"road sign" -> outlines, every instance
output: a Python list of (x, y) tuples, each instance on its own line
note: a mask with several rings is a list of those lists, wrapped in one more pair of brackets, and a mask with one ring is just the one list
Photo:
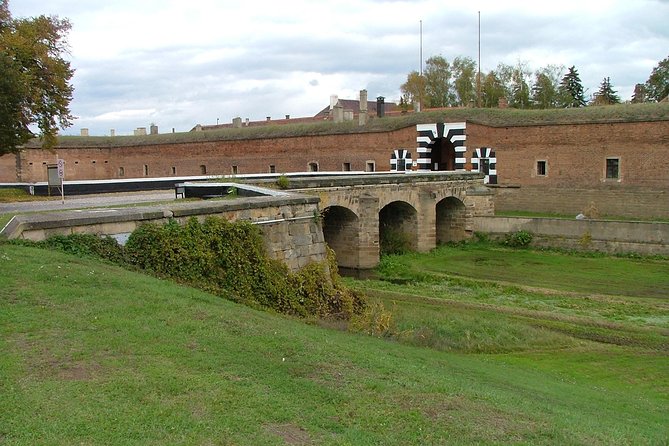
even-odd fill
[(63, 159), (58, 159), (57, 162), (57, 164), (58, 178), (63, 179), (65, 175), (65, 170), (64, 172), (65, 164), (65, 163)]

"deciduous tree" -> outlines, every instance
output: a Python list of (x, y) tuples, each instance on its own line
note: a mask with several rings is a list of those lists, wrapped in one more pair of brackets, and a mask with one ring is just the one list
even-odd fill
[(564, 70), (564, 67), (553, 65), (548, 65), (540, 69), (535, 72), (535, 79), (532, 88), (532, 100), (534, 107), (542, 109), (557, 107), (559, 103), (559, 87), (561, 74)]
[(658, 63), (658, 65), (653, 69), (651, 74), (645, 84), (646, 92), (648, 100), (658, 102), (669, 96), (669, 56)]
[(0, 0), (0, 154), (19, 151), (19, 147), (35, 135), (31, 129), (33, 125), (38, 129), (45, 148), (55, 145), (58, 129), (71, 125), (72, 116), (68, 107), (72, 99), (73, 87), (69, 84), (74, 71), (63, 57), (67, 50), (66, 35), (70, 28), (70, 23), (65, 19), (44, 16), (16, 19), (11, 16), (7, 0)]
[(417, 71), (412, 71), (407, 75), (407, 80), (400, 88), (402, 94), (406, 101), (413, 104), (420, 103), (424, 106), (423, 102), (426, 95), (425, 91), (426, 87), (425, 77), (420, 75)]
[(455, 100), (455, 96), (452, 91), (451, 81), (452, 75), (450, 64), (443, 56), (432, 56), (426, 62), (425, 76), (426, 88), (426, 107), (446, 107), (452, 105)]
[(466, 106), (476, 100), (476, 88), (475, 84), (476, 74), (476, 63), (472, 58), (458, 56), (453, 60), (452, 68), (454, 80), (453, 84), (456, 96), (456, 101), (455, 105)]
[(482, 98), (483, 106), (490, 108), (499, 106), (499, 99), (506, 96), (505, 89), (496, 72), (492, 70), (483, 77)]

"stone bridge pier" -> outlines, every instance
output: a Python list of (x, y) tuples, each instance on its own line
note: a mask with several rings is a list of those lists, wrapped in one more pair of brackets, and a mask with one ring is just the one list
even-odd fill
[(464, 240), (473, 234), (475, 217), (494, 215), (493, 194), (483, 183), (483, 176), (477, 173), (463, 172), (432, 172), (348, 177), (335, 179), (317, 178), (306, 180), (297, 191), (307, 194), (318, 194), (323, 224), (323, 234), (326, 242), (336, 252), (339, 267), (358, 270), (371, 269), (378, 265), (382, 249), (395, 243), (402, 243), (419, 252), (427, 252), (441, 243)]

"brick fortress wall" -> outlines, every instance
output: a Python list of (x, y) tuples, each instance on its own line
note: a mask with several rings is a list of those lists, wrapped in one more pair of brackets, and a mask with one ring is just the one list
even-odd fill
[[(497, 181), (496, 209), (578, 214), (593, 205), (601, 214), (634, 217), (669, 216), (669, 121), (594, 124), (575, 124), (493, 127), (467, 122), (466, 131), (466, 169), (471, 169), (471, 159), (475, 148), (488, 147), (494, 149), (496, 157)], [(66, 160), (67, 180), (134, 178), (233, 174), (235, 165), (238, 174), (269, 172), (272, 165), (276, 173), (307, 171), (309, 163), (316, 163), (320, 171), (365, 170), (369, 162), (374, 163), (375, 171), (389, 171), (392, 152), (398, 148), (408, 149), (416, 157), (416, 128), (412, 126), (397, 131), (230, 141), (195, 142), (98, 148), (58, 148), (55, 153), (36, 149), (22, 151), (18, 179), (16, 155), (0, 156), (0, 182), (34, 182), (46, 180), (46, 164), (55, 162), (57, 156)], [(606, 179), (606, 159), (610, 157), (619, 158), (619, 179)], [(537, 170), (538, 161), (545, 162), (545, 175), (540, 175)]]

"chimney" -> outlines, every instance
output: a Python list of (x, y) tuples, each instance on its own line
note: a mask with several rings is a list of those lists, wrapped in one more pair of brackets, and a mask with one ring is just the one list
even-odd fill
[(80, 132), (80, 136), (88, 137), (89, 135), (89, 129), (87, 128), (81, 128)]
[(289, 120), (290, 119), (290, 115), (288, 114), (286, 114), (285, 117), (286, 120)]
[(333, 110), (338, 101), (338, 96), (336, 95), (331, 95), (330, 98), (330, 110)]
[(153, 135), (157, 135), (158, 133), (158, 126), (154, 124), (151, 124), (150, 127), (150, 134)]
[(271, 119), (270, 115), (269, 117), (268, 115), (266, 118), (266, 122), (267, 120), (269, 122)]
[(377, 96), (377, 117), (382, 118), (385, 116), (385, 99), (383, 96), (379, 96), (378, 98)]
[(367, 90), (363, 89), (364, 90), (360, 90), (359, 109), (360, 109), (359, 118), (359, 125), (362, 126), (367, 123), (368, 111)]
[(113, 137), (115, 136), (115, 129), (110, 129), (110, 136)]
[(242, 126), (242, 121), (241, 117), (235, 117), (232, 122), (233, 124), (233, 128), (241, 128)]
[(135, 130), (134, 131), (134, 135), (137, 136), (145, 136), (146, 134), (146, 128), (144, 127), (139, 127)]

